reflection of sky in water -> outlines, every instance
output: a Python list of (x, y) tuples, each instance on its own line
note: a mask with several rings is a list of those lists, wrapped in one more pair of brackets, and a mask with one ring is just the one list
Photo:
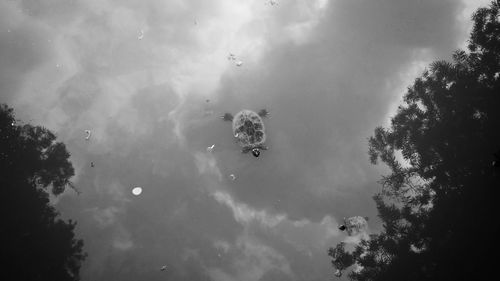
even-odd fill
[[(384, 168), (368, 164), (366, 139), (376, 126), (385, 124), (405, 89), (430, 61), (447, 57), (468, 38), (469, 13), (483, 1), (385, 1), (273, 1), (206, 1), (197, 0), (185, 1), (29, 1), (0, 1), (0, 57), (0, 100), (14, 107), (18, 118), (48, 127), (67, 145), (76, 173), (74, 181), (82, 195), (67, 193), (55, 200), (64, 216), (78, 220), (77, 234), (84, 239), (89, 256), (82, 269), (82, 280), (163, 280), (166, 276), (173, 280), (199, 280), (207, 276), (215, 280), (322, 280), (334, 274), (325, 250), (339, 241), (356, 242), (336, 229), (342, 218), (356, 215), (369, 216), (371, 231), (380, 230), (372, 197), (379, 188), (377, 181)], [(228, 124), (218, 118), (225, 112), (235, 114), (243, 108), (257, 111), (267, 107), (273, 116), (265, 121), (268, 150), (258, 158), (241, 153)], [(131, 189), (139, 185), (146, 191), (135, 197)], [(165, 273), (158, 269), (167, 264)]]

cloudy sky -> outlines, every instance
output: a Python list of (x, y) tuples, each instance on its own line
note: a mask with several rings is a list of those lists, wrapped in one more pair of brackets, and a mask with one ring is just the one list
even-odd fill
[[(0, 0), (0, 102), (15, 108), (17, 119), (52, 129), (67, 146), (77, 174), (73, 179), (81, 194), (69, 191), (53, 201), (64, 216), (78, 221), (77, 235), (85, 240), (85, 249), (89, 255), (81, 270), (82, 280), (263, 280), (324, 280), (332, 278), (333, 270), (326, 250), (340, 241), (355, 243), (358, 237), (350, 238), (336, 229), (342, 218), (357, 215), (370, 216), (368, 233), (375, 233), (381, 229), (372, 197), (380, 188), (377, 181), (386, 169), (368, 162), (367, 140), (376, 126), (387, 125), (405, 90), (430, 61), (449, 58), (454, 49), (464, 47), (471, 27), (470, 14), (488, 0), (276, 0), (277, 5), (261, 0)], [(258, 158), (241, 154), (232, 137), (231, 126), (217, 117), (226, 112), (235, 113), (242, 109), (258, 110), (268, 108), (272, 117), (265, 120), (269, 149)], [(134, 196), (130, 190), (136, 186), (144, 188), (141, 196)], [(85, 130), (92, 130), (91, 139), (85, 140)], [(213, 144), (215, 150), (209, 154), (205, 148)], [(237, 60), (226, 59), (231, 52)]]

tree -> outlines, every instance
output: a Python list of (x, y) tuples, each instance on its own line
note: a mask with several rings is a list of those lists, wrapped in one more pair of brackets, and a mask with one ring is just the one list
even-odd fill
[(5, 105), (0, 105), (0, 185), (2, 192), (0, 208), (3, 215), (0, 231), (1, 259), (0, 274), (1, 280), (79, 280), (79, 272), (80, 266), (86, 255), (82, 252), (83, 246), (83, 241), (75, 238), (74, 231), (76, 223), (70, 220), (66, 222), (58, 218), (59, 214), (49, 202), (49, 192), (55, 195), (61, 194), (68, 186), (73, 187), (69, 179), (74, 175), (74, 170), (68, 159), (69, 155), (63, 143), (55, 141), (55, 135), (45, 128), (28, 125), (17, 125), (14, 117), (13, 110)]
[(413, 84), (405, 95), (403, 104), (392, 119), (390, 128), (376, 127), (375, 134), (369, 140), (369, 152), (371, 161), (374, 165), (380, 160), (390, 168), (390, 174), (381, 178), (382, 191), (374, 197), (383, 226), (383, 231), (360, 243), (352, 253), (343, 253), (362, 269), (348, 274), (351, 280), (474, 280), (481, 274), (493, 274), (496, 268), (494, 255), (498, 253), (498, 240), (499, 228), (496, 205), (500, 183), (499, 169), (492, 164), (500, 148), (500, 30), (498, 2), (492, 2), (488, 8), (480, 8), (473, 15), (474, 26), (470, 38), (467, 52), (459, 50), (454, 53), (452, 62), (436, 61)]
[(337, 274), (339, 278), (340, 276), (342, 271), (353, 264), (354, 262), (352, 255), (349, 254), (345, 249), (345, 243), (341, 242), (334, 248), (330, 248), (328, 252), (328, 254), (332, 259), (332, 264), (337, 270)]

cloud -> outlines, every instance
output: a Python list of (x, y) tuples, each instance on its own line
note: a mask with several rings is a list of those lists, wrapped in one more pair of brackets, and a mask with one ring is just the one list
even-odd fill
[(218, 202), (227, 206), (232, 210), (234, 217), (236, 221), (242, 224), (247, 224), (255, 220), (259, 222), (265, 226), (271, 227), (275, 226), (282, 221), (286, 217), (283, 215), (277, 215), (273, 216), (268, 214), (264, 211), (257, 211), (244, 204), (234, 202), (232, 198), (229, 194), (219, 191), (214, 193), (214, 197)]
[(300, 45), (307, 43), (310, 39), (310, 34), (314, 33), (315, 29), (320, 21), (324, 15), (323, 11), (327, 8), (328, 0), (316, 0), (318, 1), (313, 1), (295, 2), (298, 4), (292, 8), (294, 8), (294, 16), (297, 20), (287, 25), (284, 29), (285, 31), (295, 44)]
[(273, 270), (278, 270), (290, 276), (293, 276), (291, 270), (286, 258), (278, 253), (273, 249), (247, 236), (240, 236), (236, 242), (235, 246), (238, 252), (238, 253), (230, 262), (230, 270), (226, 270), (216, 267), (207, 269), (209, 275), (214, 280), (258, 280), (267, 272)]
[(114, 206), (112, 206), (101, 210), (102, 209), (96, 207), (88, 210), (92, 213), (92, 214), (94, 218), (98, 223), (100, 227), (106, 227), (112, 225), (116, 220), (116, 215), (123, 211), (118, 208)]
[(223, 252), (223, 253), (227, 253), (230, 249), (231, 245), (228, 242), (219, 240), (214, 242), (214, 247)]
[(246, 228), (245, 233), (253, 232), (252, 230), (261, 228), (281, 238), (291, 246), (309, 255), (313, 251), (322, 250), (334, 239), (338, 237), (340, 233), (337, 228), (338, 224), (335, 219), (329, 216), (325, 216), (321, 221), (315, 222), (304, 219), (298, 221), (289, 219), (286, 214), (272, 214), (265, 210), (257, 210), (243, 203), (237, 202), (227, 193), (220, 191), (216, 191), (213, 196), (216, 201), (228, 207), (232, 212), (234, 219)]
[(211, 154), (207, 152), (208, 153), (197, 152), (194, 156), (197, 167), (200, 174), (210, 174), (214, 175), (218, 178), (219, 182), (223, 177), (217, 165), (217, 161), (216, 160)]
[(133, 241), (131, 240), (129, 232), (123, 229), (124, 228), (119, 228), (118, 232), (113, 239), (112, 244), (114, 248), (123, 251), (130, 250), (134, 245)]

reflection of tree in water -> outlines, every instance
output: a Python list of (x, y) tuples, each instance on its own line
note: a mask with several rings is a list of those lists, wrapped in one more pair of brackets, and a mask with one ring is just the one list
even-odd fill
[(0, 184), (3, 194), (0, 200), (0, 212), (4, 215), (0, 232), (2, 268), (2, 276), (12, 276), (16, 280), (79, 280), (79, 271), (81, 263), (85, 258), (83, 251), (83, 241), (75, 238), (73, 233), (77, 222), (60, 220), (58, 211), (49, 203), (49, 192), (55, 195), (61, 194), (67, 186), (73, 187), (69, 180), (74, 174), (72, 164), (68, 161), (69, 155), (64, 144), (56, 141), (55, 135), (45, 128), (28, 125), (15, 125), (13, 110), (4, 105), (0, 105)]
[[(467, 51), (455, 51), (452, 62), (436, 61), (410, 86), (389, 127), (378, 127), (369, 139), (369, 155), (372, 163), (383, 162), (391, 171), (381, 179), (381, 191), (374, 198), (383, 227), (382, 231), (359, 243), (353, 251), (345, 249), (342, 242), (329, 251), (333, 266), (342, 271), (353, 265), (357, 267), (347, 275), (352, 281), (399, 280), (476, 280), (498, 275), (495, 254), (500, 250), (496, 239), (500, 233), (497, 220), (500, 177), (493, 161), (493, 154), (500, 149), (500, 16), (500, 3), (491, 2), (489, 7), (479, 9), (473, 16), (474, 23)], [(488, 243), (475, 243), (473, 236), (488, 237)], [(404, 160), (399, 162), (401, 154)]]

